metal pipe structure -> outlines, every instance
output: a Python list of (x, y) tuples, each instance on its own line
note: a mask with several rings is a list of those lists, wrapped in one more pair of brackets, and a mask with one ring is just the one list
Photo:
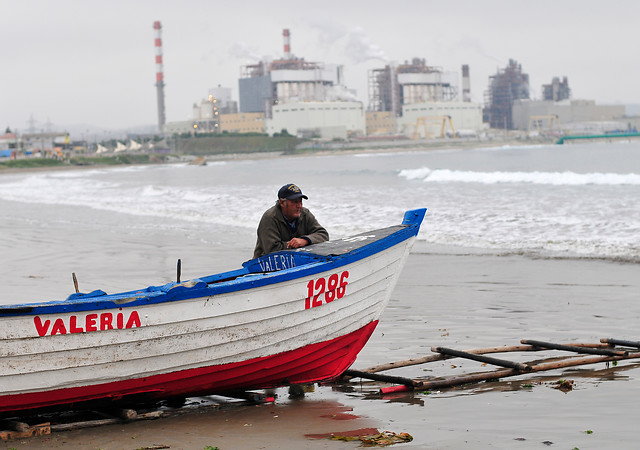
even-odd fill
[(155, 57), (156, 71), (156, 83), (158, 115), (158, 127), (160, 132), (162, 132), (166, 120), (165, 111), (164, 90), (163, 69), (162, 46), (161, 32), (162, 28), (160, 20), (153, 23), (155, 42), (155, 49), (156, 53)]

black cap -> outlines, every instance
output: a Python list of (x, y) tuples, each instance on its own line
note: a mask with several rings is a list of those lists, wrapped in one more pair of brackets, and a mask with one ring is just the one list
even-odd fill
[(299, 187), (294, 184), (289, 184), (282, 186), (278, 192), (278, 198), (280, 199), (293, 200), (299, 198), (309, 199), (306, 195), (304, 195)]

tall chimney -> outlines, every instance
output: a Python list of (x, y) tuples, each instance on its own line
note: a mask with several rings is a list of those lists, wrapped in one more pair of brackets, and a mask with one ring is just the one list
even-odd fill
[(156, 74), (157, 104), (158, 112), (158, 128), (161, 133), (162, 131), (166, 120), (165, 113), (164, 88), (163, 73), (162, 44), (161, 33), (162, 27), (160, 21), (155, 21), (153, 27), (154, 28), (155, 46), (156, 56), (155, 54)]
[(464, 64), (466, 65), (462, 65), (462, 89), (463, 87), (462, 93), (462, 97), (463, 102), (471, 102), (470, 89), (470, 82), (469, 65)]
[(285, 29), (283, 30), (284, 50), (284, 59), (286, 60), (290, 60), (291, 58), (290, 37), (289, 29)]

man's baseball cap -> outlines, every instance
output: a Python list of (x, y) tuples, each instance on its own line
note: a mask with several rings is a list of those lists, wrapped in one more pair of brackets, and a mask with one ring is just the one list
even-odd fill
[(278, 198), (281, 199), (292, 200), (300, 198), (308, 199), (307, 195), (304, 195), (299, 187), (294, 184), (287, 184), (282, 186), (278, 192)]

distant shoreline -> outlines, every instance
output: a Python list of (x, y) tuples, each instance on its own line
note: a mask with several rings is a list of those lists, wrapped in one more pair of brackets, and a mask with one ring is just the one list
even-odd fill
[(114, 164), (88, 163), (92, 157), (85, 157), (83, 164), (68, 164), (19, 167), (4, 167), (0, 161), (0, 175), (31, 172), (71, 170), (101, 169), (137, 165), (152, 165), (187, 164), (199, 157), (204, 157), (207, 162), (231, 161), (236, 160), (273, 159), (280, 157), (294, 157), (323, 156), (341, 154), (386, 153), (416, 152), (434, 150), (484, 148), (510, 146), (544, 145), (553, 144), (552, 139), (524, 141), (517, 139), (478, 140), (460, 139), (461, 140), (425, 141), (389, 141), (353, 142), (346, 144), (328, 144), (318, 148), (299, 149), (294, 152), (275, 151), (271, 152), (263, 152), (215, 153), (204, 155), (189, 155), (171, 156), (161, 161), (127, 162), (121, 162)]

